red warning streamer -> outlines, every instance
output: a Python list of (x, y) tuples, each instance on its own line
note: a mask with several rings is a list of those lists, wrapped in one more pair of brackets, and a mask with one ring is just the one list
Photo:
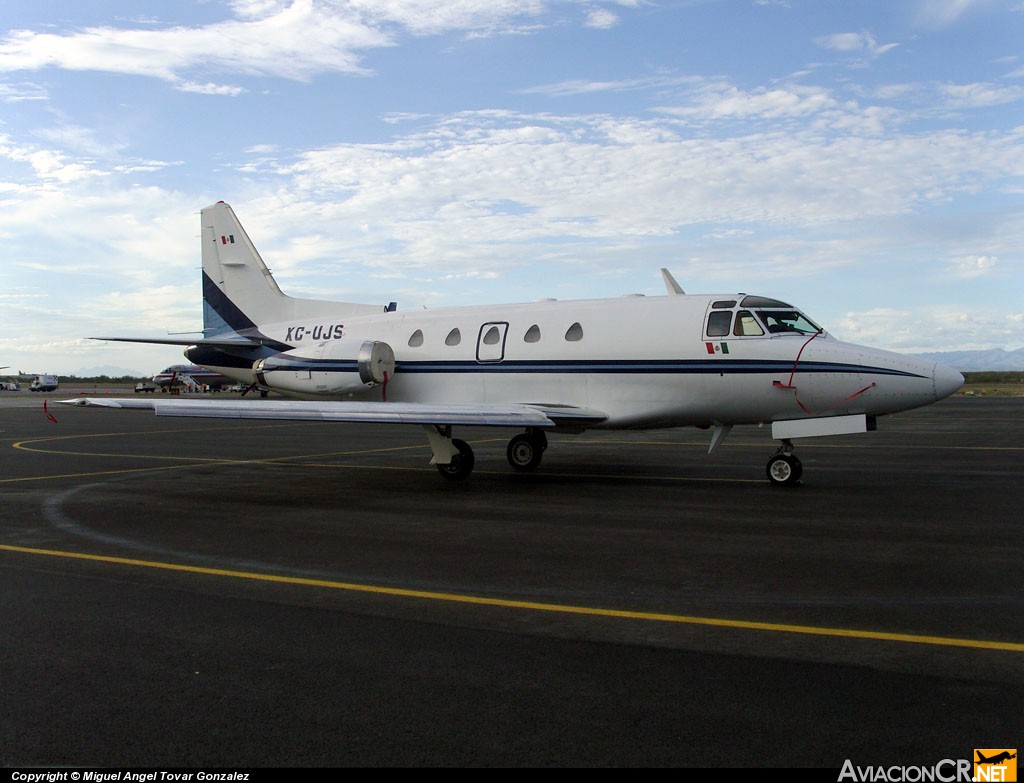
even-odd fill
[[(801, 357), (804, 350), (810, 342), (823, 332), (816, 332), (802, 345), (794, 361), (788, 383), (784, 384), (779, 381), (773, 381), (774, 387), (794, 391), (795, 400), (800, 408), (809, 416), (816, 415), (806, 407), (799, 398), (797, 387), (792, 383)], [(841, 403), (848, 401), (862, 394), (876, 385), (874, 381), (868, 385), (857, 391), (851, 394), (839, 401)]]
[(48, 405), (46, 400), (44, 400), (44, 404), (43, 406), (45, 415), (50, 421), (54, 423), (58, 423), (58, 420), (50, 413), (48, 409)]

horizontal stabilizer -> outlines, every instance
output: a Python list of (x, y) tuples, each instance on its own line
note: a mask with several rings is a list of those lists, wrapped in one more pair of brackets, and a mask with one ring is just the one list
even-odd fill
[(232, 338), (194, 338), (190, 339), (184, 338), (114, 337), (91, 337), (92, 340), (140, 343), (190, 346), (195, 345), (204, 345), (214, 347), (234, 347), (238, 348), (259, 347), (263, 342), (242, 337)]

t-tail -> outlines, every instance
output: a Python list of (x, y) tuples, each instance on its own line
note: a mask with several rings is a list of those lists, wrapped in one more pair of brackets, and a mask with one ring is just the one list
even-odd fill
[(382, 306), (297, 298), (286, 295), (281, 290), (230, 206), (222, 201), (201, 210), (203, 285), (203, 331), (205, 339), (244, 339), (262, 341), (264, 327), (269, 324), (326, 317), (344, 318), (379, 313), (383, 310)]

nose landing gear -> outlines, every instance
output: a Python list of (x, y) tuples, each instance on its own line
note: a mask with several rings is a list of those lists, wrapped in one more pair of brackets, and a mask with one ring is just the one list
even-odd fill
[(769, 459), (766, 470), (769, 481), (776, 486), (792, 486), (798, 484), (802, 475), (802, 465), (799, 459), (793, 454), (794, 448), (790, 440), (784, 439), (777, 452)]

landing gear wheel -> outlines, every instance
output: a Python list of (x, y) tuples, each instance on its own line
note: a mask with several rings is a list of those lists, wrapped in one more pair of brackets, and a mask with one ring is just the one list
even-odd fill
[(436, 466), (441, 475), (449, 479), (463, 479), (469, 476), (473, 469), (475, 462), (474, 454), (470, 446), (465, 441), (458, 439), (452, 439), (452, 445), (460, 452), (454, 456), (449, 464), (444, 465), (440, 464)]
[(766, 471), (770, 482), (776, 486), (791, 486), (798, 483), (802, 475), (802, 465), (799, 459), (793, 455), (777, 454), (769, 460)]
[(546, 444), (546, 440), (528, 433), (524, 433), (515, 436), (510, 441), (507, 448), (507, 458), (510, 465), (517, 470), (526, 472), (534, 470), (540, 463)]

